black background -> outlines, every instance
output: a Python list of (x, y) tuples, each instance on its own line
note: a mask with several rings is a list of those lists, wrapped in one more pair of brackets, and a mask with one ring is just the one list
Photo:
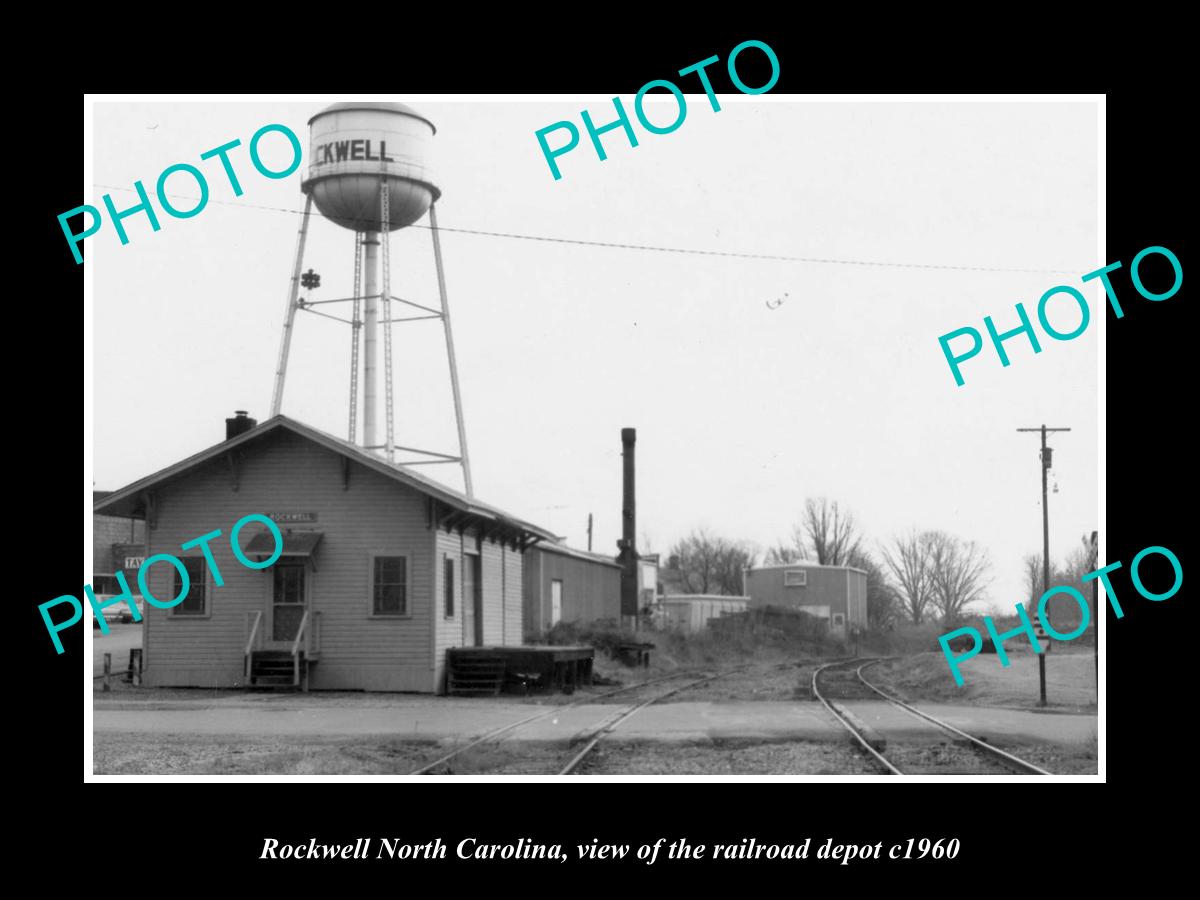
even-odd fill
[[(703, 886), (801, 890), (816, 884), (905, 883), (965, 891), (996, 882), (1035, 891), (1057, 876), (1163, 853), (1173, 834), (1167, 799), (1182, 790), (1191, 762), (1169, 735), (1190, 715), (1185, 667), (1187, 586), (1167, 602), (1152, 603), (1137, 596), (1128, 580), (1128, 561), (1148, 544), (1170, 547), (1191, 572), (1183, 521), (1192, 482), (1188, 358), (1187, 285), (1170, 300), (1151, 304), (1133, 291), (1127, 265), (1144, 246), (1166, 245), (1188, 269), (1183, 220), (1186, 145), (1176, 136), (1183, 105), (1162, 80), (1142, 91), (1108, 71), (1086, 72), (1076, 38), (1005, 48), (988, 64), (978, 46), (863, 43), (850, 31), (830, 32), (801, 26), (731, 28), (727, 24), (658, 36), (635, 27), (585, 40), (577, 27), (566, 37), (417, 39), (406, 49), (369, 50), (343, 65), (313, 55), (311, 37), (284, 39), (249, 66), (200, 66), (188, 77), (166, 63), (137, 89), (178, 92), (335, 92), (340, 87), (404, 92), (592, 92), (628, 98), (645, 83), (756, 37), (776, 50), (783, 74), (771, 93), (879, 91), (1107, 91), (1107, 253), (1096, 265), (1122, 260), (1113, 279), (1127, 315), (1119, 321), (1107, 311), (1107, 560), (1126, 563), (1113, 580), (1127, 615), (1107, 624), (1107, 784), (642, 783), (234, 784), (83, 784), (80, 657), (90, 627), (63, 633), (68, 652), (56, 657), (35, 606), (48, 598), (80, 591), (81, 573), (74, 528), (91, 512), (72, 415), (78, 400), (82, 280), (54, 216), (95, 198), (80, 193), (83, 95), (74, 85), (61, 85), (38, 102), (44, 174), (20, 217), (7, 270), (32, 279), (24, 301), (11, 306), (9, 359), (11, 519), (28, 542), (10, 539), (10, 573), (19, 575), (10, 623), (24, 622), (29, 644), (9, 695), (28, 708), (8, 738), (21, 757), (8, 771), (29, 798), (7, 812), (48, 860), (74, 849), (95, 871), (147, 886), (147, 869), (190, 886), (364, 884), (369, 880), (393, 891), (436, 890), (438, 872), (502, 887), (514, 875), (570, 890), (608, 880), (635, 891), (650, 878), (660, 890), (686, 874)], [(349, 842), (358, 837), (497, 841), (648, 843), (657, 838), (733, 842), (750, 835), (763, 842), (901, 842), (910, 837), (960, 838), (963, 850), (953, 863), (823, 865), (804, 863), (581, 864), (413, 863), (255, 863), (266, 835), (288, 842)], [(130, 443), (155, 439), (154, 411), (132, 408), (118, 431)], [(130, 90), (102, 66), (88, 91)], [(745, 83), (763, 84), (752, 50), (738, 60)], [(717, 93), (732, 92), (721, 64), (709, 69)], [(23, 264), (27, 246), (43, 261), (36, 269)], [(1028, 422), (1040, 422), (1037, 397), (1030, 397)]]

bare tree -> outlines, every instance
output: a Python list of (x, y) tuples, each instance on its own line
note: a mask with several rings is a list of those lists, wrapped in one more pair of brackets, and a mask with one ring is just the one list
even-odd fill
[(1043, 572), (1042, 555), (1038, 553), (1026, 555), (1023, 560), (1025, 583), (1028, 595), (1027, 608), (1036, 608), (1036, 604), (1043, 591)]
[(1083, 583), (1083, 577), (1095, 570), (1098, 566), (1095, 555), (1096, 551), (1091, 542), (1090, 535), (1084, 534), (1066, 558), (1063, 573), (1064, 579), (1070, 579), (1063, 582), (1079, 588)]
[(746, 543), (733, 541), (714, 535), (702, 528), (696, 530), (673, 546), (670, 551), (670, 556), (678, 556), (682, 588), (687, 593), (740, 595), (743, 589), (743, 569), (752, 564), (754, 557), (753, 550)]
[(980, 599), (988, 583), (987, 576), (990, 566), (986, 551), (973, 541), (965, 541), (941, 531), (931, 531), (924, 535), (926, 549), (931, 603), (941, 616), (944, 625), (956, 624), (968, 605)]
[(653, 554), (653, 542), (650, 534), (647, 530), (643, 529), (640, 540), (639, 548), (639, 555), (649, 555)]
[(791, 543), (781, 541), (766, 551), (765, 562), (770, 565), (785, 565), (799, 562), (807, 558), (807, 548), (803, 534), (798, 528), (794, 530)]
[(721, 594), (740, 596), (745, 593), (744, 578), (744, 570), (754, 564), (754, 550), (747, 543), (732, 541), (722, 541), (723, 546), (718, 557), (717, 584)]
[(806, 500), (803, 526), (819, 564), (824, 565), (846, 565), (850, 556), (858, 549), (861, 539), (852, 513), (841, 510), (837, 502), (822, 497)]
[[(1083, 577), (1096, 569), (1098, 565), (1089, 535), (1083, 535), (1079, 544), (1074, 545), (1061, 566), (1052, 562), (1049, 587), (1067, 586), (1079, 591), (1088, 599), (1090, 592), (1083, 590)], [(1067, 632), (1073, 630), (1081, 622), (1082, 612), (1076, 600), (1071, 597), (1059, 594), (1051, 598), (1046, 607), (1047, 616), (1058, 631)], [(1045, 588), (1041, 554), (1029, 554), (1024, 559), (1026, 584), (1029, 596), (1025, 606), (1030, 618), (1036, 616)], [(1089, 613), (1095, 614), (1088, 602)]]
[(927, 533), (921, 533), (914, 529), (908, 534), (894, 538), (892, 548), (881, 546), (880, 552), (886, 566), (899, 588), (902, 610), (913, 623), (920, 625), (923, 621), (932, 595), (932, 582), (930, 574)]

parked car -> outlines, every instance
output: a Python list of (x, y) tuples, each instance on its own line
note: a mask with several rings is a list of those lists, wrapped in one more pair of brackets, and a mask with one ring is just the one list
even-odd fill
[[(119, 585), (114, 577), (106, 576), (98, 576), (93, 591), (98, 605), (120, 596)], [(106, 623), (133, 623), (133, 616), (128, 603), (122, 601), (103, 608), (102, 613)], [(132, 598), (139, 614), (144, 616), (144, 603), (142, 595), (134, 594)], [(99, 628), (99, 623), (93, 615), (93, 627)]]
[[(109, 624), (118, 623), (125, 624), (133, 622), (133, 614), (130, 610), (130, 606), (123, 601), (103, 608), (104, 621)], [(138, 616), (145, 616), (145, 606), (143, 605), (142, 594), (133, 594), (133, 605), (138, 607)], [(118, 594), (96, 594), (96, 604), (101, 604), (118, 596)], [(92, 618), (92, 626), (100, 629), (100, 623), (96, 622), (95, 618)]]

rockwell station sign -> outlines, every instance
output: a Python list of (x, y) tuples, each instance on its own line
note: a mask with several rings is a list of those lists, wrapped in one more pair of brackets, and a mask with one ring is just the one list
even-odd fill
[(387, 156), (386, 141), (378, 141), (378, 155), (372, 155), (372, 139), (350, 139), (330, 142), (314, 146), (313, 150), (312, 165), (317, 166), (331, 163), (349, 161), (371, 161), (396, 162), (394, 158)]

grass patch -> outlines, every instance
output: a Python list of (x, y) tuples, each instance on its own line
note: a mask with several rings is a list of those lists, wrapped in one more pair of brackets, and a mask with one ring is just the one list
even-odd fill
[(696, 633), (648, 628), (632, 631), (607, 620), (587, 624), (559, 623), (542, 636), (528, 638), (528, 642), (554, 645), (580, 644), (592, 646), (610, 658), (619, 644), (650, 643), (656, 645), (651, 654), (651, 672), (668, 672), (682, 668), (731, 666), (753, 659), (796, 659), (845, 655), (848, 651), (844, 642), (829, 635), (823, 621), (804, 614), (767, 609), (753, 611), (712, 621), (708, 630)]

